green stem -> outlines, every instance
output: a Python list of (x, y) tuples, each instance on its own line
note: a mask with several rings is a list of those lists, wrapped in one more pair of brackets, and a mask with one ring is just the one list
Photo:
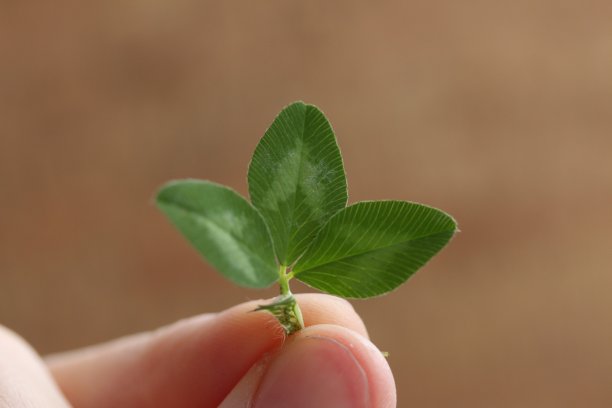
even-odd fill
[(280, 291), (281, 295), (291, 295), (291, 292), (289, 286), (289, 281), (287, 271), (287, 267), (284, 265), (280, 265), (279, 270), (279, 277)]
[(289, 287), (289, 280), (293, 277), (287, 271), (287, 267), (281, 264), (279, 271), (280, 296), (274, 299), (272, 303), (265, 305), (261, 305), (255, 310), (266, 310), (274, 315), (288, 335), (292, 334), (302, 329), (304, 326), (302, 314), (295, 298), (292, 294)]

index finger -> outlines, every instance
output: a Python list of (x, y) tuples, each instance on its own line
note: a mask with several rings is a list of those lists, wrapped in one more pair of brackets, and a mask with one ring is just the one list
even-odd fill
[[(279, 347), (285, 338), (274, 317), (267, 313), (250, 313), (261, 301), (252, 301), (234, 307), (218, 314), (199, 316), (181, 321), (151, 333), (132, 336), (109, 343), (79, 351), (52, 356), (48, 360), (48, 364), (59, 386), (72, 404), (81, 407), (106, 407), (110, 406), (155, 407), (179, 406), (186, 407), (218, 406), (251, 366), (265, 354)], [(331, 324), (345, 327), (365, 336), (367, 332), (362, 321), (348, 302), (332, 296), (319, 294), (305, 294), (296, 296), (301, 307), (306, 325)]]

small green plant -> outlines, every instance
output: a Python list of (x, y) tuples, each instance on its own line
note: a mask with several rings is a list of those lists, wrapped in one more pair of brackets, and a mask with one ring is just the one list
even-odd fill
[(280, 295), (270, 304), (257, 308), (274, 314), (288, 335), (304, 327), (300, 309), (289, 287), (290, 280), (295, 278), (321, 291), (347, 298), (367, 298), (387, 293), (403, 283), (443, 247), (456, 231), (456, 224), (452, 217), (439, 210), (416, 203), (400, 201), (364, 201), (347, 206), (347, 184), (341, 155), (331, 126), (321, 111), (313, 105), (295, 102), (282, 110), (256, 147), (248, 172), (248, 184), (251, 203), (230, 188), (208, 181), (188, 179), (171, 182), (162, 187), (157, 196), (157, 205), (200, 253), (222, 274), (239, 285), (255, 288), (264, 288), (276, 282), (280, 284)]

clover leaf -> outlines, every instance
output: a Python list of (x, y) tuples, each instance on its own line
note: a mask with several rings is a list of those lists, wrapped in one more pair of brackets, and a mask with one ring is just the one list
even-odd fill
[(249, 192), (252, 204), (231, 189), (209, 181), (185, 180), (172, 181), (161, 188), (157, 196), (157, 205), (198, 251), (222, 274), (239, 285), (260, 288), (279, 282), (281, 295), (270, 304), (257, 308), (273, 314), (289, 335), (303, 327), (301, 312), (289, 288), (289, 281), (295, 278), (321, 291), (348, 298), (366, 298), (384, 294), (398, 287), (446, 245), (458, 229), (452, 217), (440, 210), (416, 203), (400, 201), (366, 201), (347, 206), (347, 184), (341, 155), (331, 126), (318, 107), (297, 101), (282, 110), (257, 145), (248, 172)]

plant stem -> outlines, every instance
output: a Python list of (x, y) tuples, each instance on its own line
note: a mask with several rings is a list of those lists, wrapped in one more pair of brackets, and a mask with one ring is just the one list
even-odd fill
[(280, 265), (279, 272), (279, 277), (280, 291), (281, 295), (291, 295), (291, 292), (289, 286), (289, 281), (287, 271), (287, 267), (284, 265)]
[(265, 305), (261, 305), (255, 310), (265, 310), (273, 314), (277, 319), (287, 334), (289, 335), (298, 331), (304, 328), (304, 324), (302, 314), (298, 304), (289, 287), (289, 280), (293, 277), (287, 271), (286, 265), (280, 265), (279, 271), (280, 296), (276, 298), (271, 304)]

